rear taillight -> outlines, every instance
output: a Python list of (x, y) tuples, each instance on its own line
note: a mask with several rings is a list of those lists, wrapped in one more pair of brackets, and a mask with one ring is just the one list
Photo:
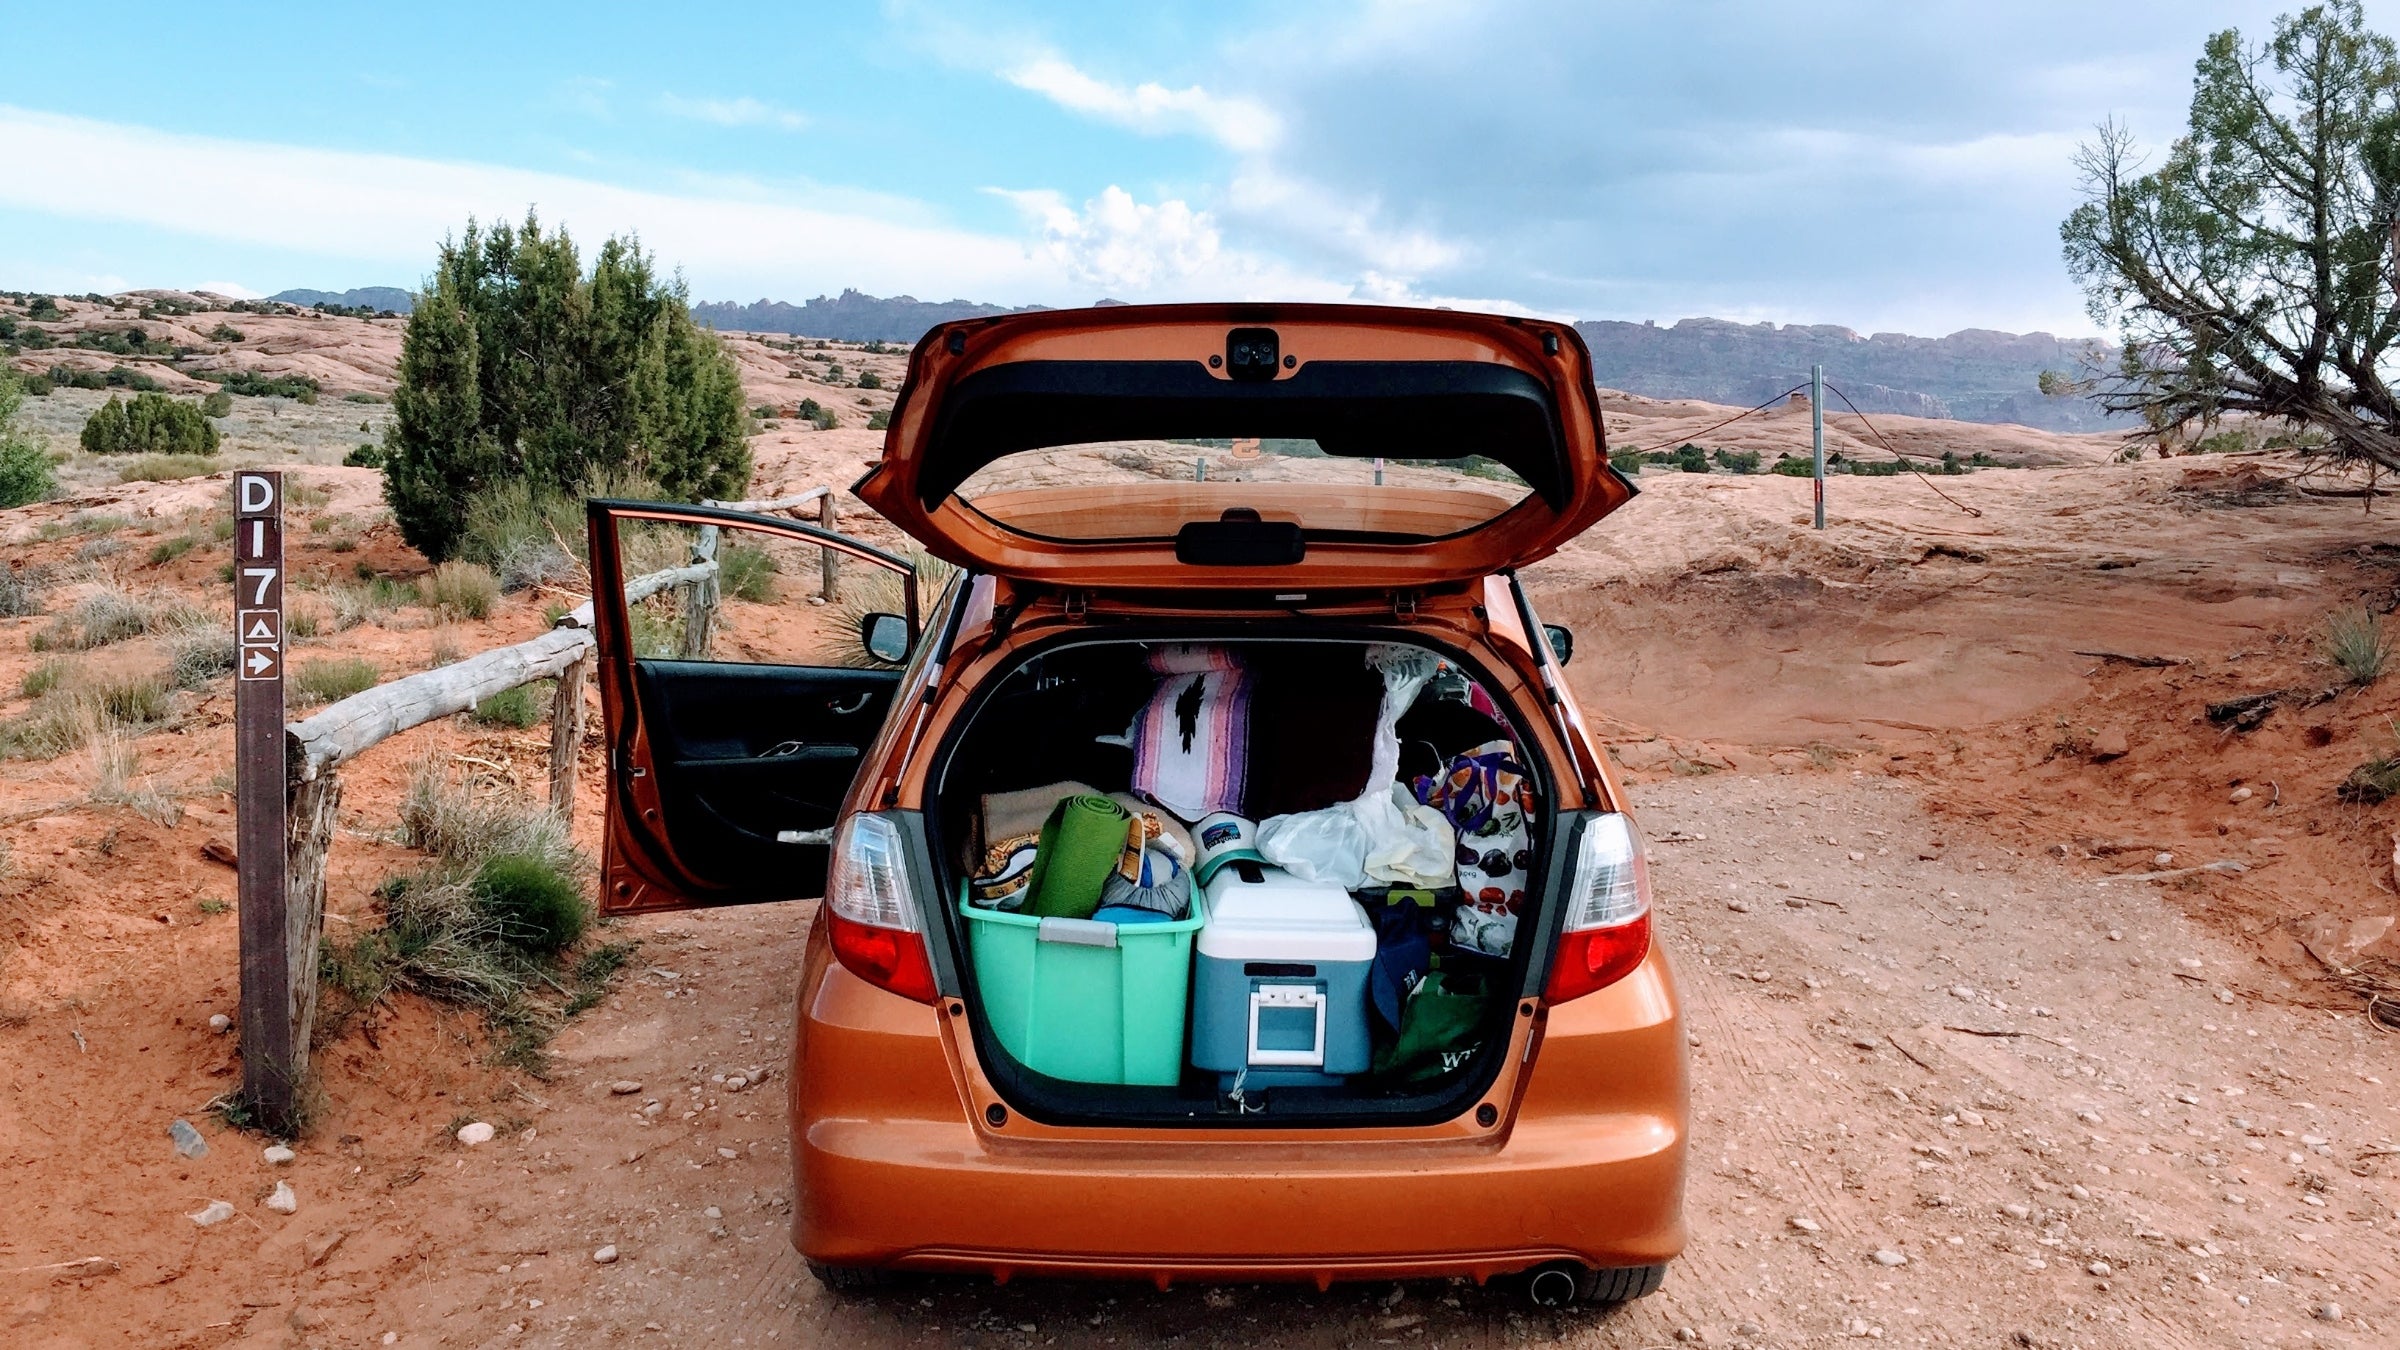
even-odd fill
[(1578, 843), (1564, 915), (1564, 927), (1545, 990), (1546, 1000), (1555, 1004), (1606, 988), (1639, 966), (1647, 953), (1650, 939), (1650, 905), (1646, 858), (1639, 838), (1628, 816), (1614, 813), (1594, 817), (1585, 825)]
[(868, 813), (850, 815), (837, 832), (832, 851), (824, 910), (831, 947), (844, 967), (875, 986), (918, 1002), (933, 1003), (938, 995), (915, 903), (911, 894), (899, 830), (886, 818)]

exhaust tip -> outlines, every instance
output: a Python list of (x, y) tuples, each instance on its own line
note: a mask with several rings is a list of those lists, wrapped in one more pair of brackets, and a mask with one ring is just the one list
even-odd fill
[(1541, 1267), (1532, 1272), (1527, 1284), (1528, 1297), (1535, 1306), (1547, 1309), (1562, 1309), (1574, 1304), (1578, 1295), (1580, 1270), (1570, 1263), (1560, 1262)]

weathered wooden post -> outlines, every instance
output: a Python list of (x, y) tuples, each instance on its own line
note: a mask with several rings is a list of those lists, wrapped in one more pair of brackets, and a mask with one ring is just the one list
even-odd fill
[(243, 471), (234, 477), (234, 587), (236, 640), (235, 745), (239, 973), (244, 1097), (265, 1128), (285, 1134), (296, 1128), (304, 1086), (313, 994), (313, 940), (304, 955), (294, 949), (296, 918), (290, 903), (287, 763), (285, 730), (282, 475), (279, 470)]
[[(838, 567), (838, 555), (832, 548), (822, 548), (821, 553), (822, 579), (821, 598), (831, 604), (837, 597)], [(818, 500), (818, 525), (829, 533), (837, 531), (837, 510), (834, 492), (826, 489)]]
[(715, 614), (721, 591), (718, 570), (714, 565), (719, 543), (719, 528), (712, 525), (701, 527), (692, 549), (691, 563), (707, 566), (707, 570), (683, 587), (684, 626), (679, 649), (679, 656), (685, 660), (707, 660), (712, 637)]
[(551, 742), (549, 766), (550, 809), (564, 822), (572, 819), (579, 749), (586, 730), (585, 684), (596, 657), (589, 653), (569, 663), (558, 675), (551, 714)]

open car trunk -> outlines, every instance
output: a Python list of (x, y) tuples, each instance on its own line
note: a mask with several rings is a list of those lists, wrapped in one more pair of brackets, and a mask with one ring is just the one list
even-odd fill
[(1068, 639), (1032, 649), (1009, 676), (994, 680), (937, 753), (926, 812), (940, 900), (926, 902), (933, 940), (951, 942), (979, 1059), (1004, 1097), (1032, 1118), (1060, 1125), (1412, 1125), (1448, 1120), (1474, 1105), (1504, 1060), (1548, 877), (1554, 822), (1545, 775), (1512, 711), (1488, 696), (1465, 657), (1373, 632), (1187, 642), (1120, 637)]

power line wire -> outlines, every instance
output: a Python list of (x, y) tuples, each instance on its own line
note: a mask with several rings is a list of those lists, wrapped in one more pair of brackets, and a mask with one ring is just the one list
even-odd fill
[(1915, 466), (1909, 457), (1892, 445), (1845, 393), (1828, 381), (1824, 387), (1836, 394), (1881, 446), (1930, 489), (1944, 500), (1972, 517), (1981, 518), (1983, 512), (1960, 501), (1944, 491)]
[[(1806, 385), (1796, 385), (1763, 403), (1700, 431), (1679, 438), (1683, 443), (1688, 443), (1733, 423), (1773, 407), (1791, 395), (1800, 391)], [(1663, 443), (1635, 452), (1646, 456), (1666, 448), (1667, 443)]]

